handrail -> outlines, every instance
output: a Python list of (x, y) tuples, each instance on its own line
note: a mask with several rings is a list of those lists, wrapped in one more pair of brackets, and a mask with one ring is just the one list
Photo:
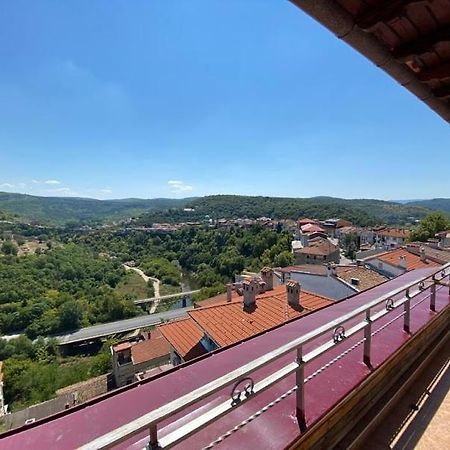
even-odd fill
[[(439, 268), (436, 272), (422, 277), (393, 290), (318, 328), (234, 370), (223, 376), (208, 383), (185, 395), (162, 406), (82, 446), (81, 450), (90, 450), (102, 448), (110, 448), (145, 430), (150, 428), (150, 440), (153, 445), (157, 445), (157, 424), (163, 420), (218, 391), (224, 387), (277, 360), (287, 354), (296, 350), (299, 356), (296, 369), (303, 368), (304, 364), (310, 361), (341, 342), (339, 338), (323, 345), (302, 358), (302, 347), (315, 339), (355, 318), (361, 314), (366, 313), (364, 321), (354, 326), (345, 336), (346, 337), (364, 329), (370, 330), (370, 324), (392, 310), (388, 307), (382, 314), (377, 313), (370, 320), (370, 310), (400, 294), (406, 293), (405, 298), (391, 309), (404, 305), (409, 323), (409, 303), (411, 298), (423, 291), (420, 287), (413, 295), (410, 289), (417, 285), (422, 285), (427, 279), (433, 282), (427, 289), (436, 283), (450, 275), (450, 262)], [(283, 373), (283, 377), (292, 372), (295, 368), (287, 373)], [(280, 380), (275, 378), (271, 384)], [(440, 274), (439, 280), (435, 277)]]

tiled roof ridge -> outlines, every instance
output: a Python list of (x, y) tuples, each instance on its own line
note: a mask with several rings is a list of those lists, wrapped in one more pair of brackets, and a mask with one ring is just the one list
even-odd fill
[[(232, 304), (243, 304), (243, 297), (238, 297), (240, 298), (230, 301), (226, 301), (216, 304), (203, 306), (198, 308), (195, 308), (188, 312), (192, 312), (214, 308), (221, 307)], [(267, 296), (262, 298), (258, 298), (258, 295), (263, 295), (259, 293), (256, 297), (256, 302), (265, 300), (269, 298), (275, 298), (280, 301), (286, 300), (282, 297), (279, 297), (280, 293), (278, 292), (274, 292), (273, 295)], [(315, 297), (329, 301), (335, 301), (330, 298), (307, 290), (302, 289), (302, 293), (311, 295)], [(265, 291), (264, 294), (270, 293), (272, 291)], [(186, 318), (181, 320), (187, 320)], [(284, 284), (280, 286), (285, 286)]]

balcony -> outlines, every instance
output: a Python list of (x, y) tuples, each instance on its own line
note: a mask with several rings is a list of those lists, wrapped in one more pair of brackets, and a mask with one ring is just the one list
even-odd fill
[(365, 292), (236, 345), (220, 350), (187, 364), (181, 365), (158, 377), (134, 385), (47, 420), (6, 436), (1, 448), (18, 449), (33, 445), (34, 449), (55, 448), (143, 448), (150, 443), (154, 447), (167, 448), (178, 445), (182, 448), (264, 448), (277, 449), (307, 441), (309, 447), (332, 438), (329, 430), (341, 430), (349, 427), (363, 415), (364, 400), (374, 402), (385, 385), (410, 366), (420, 353), (431, 351), (428, 347), (449, 327), (450, 301), (448, 284), (450, 269), (449, 264), (441, 269), (418, 269)]

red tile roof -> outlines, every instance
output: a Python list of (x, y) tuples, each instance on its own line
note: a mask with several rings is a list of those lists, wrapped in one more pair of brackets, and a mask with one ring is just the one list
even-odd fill
[(411, 233), (410, 230), (406, 229), (396, 228), (389, 228), (377, 232), (378, 235), (396, 238), (408, 239), (409, 238)]
[(318, 239), (310, 242), (308, 246), (300, 249), (296, 249), (294, 253), (300, 253), (304, 254), (317, 255), (327, 256), (337, 251), (339, 247), (335, 245), (327, 239), (323, 238)]
[(298, 222), (301, 227), (301, 225), (312, 224), (317, 224), (317, 221), (312, 219), (306, 218), (302, 218), (304, 219), (300, 219)]
[(325, 233), (325, 230), (316, 224), (310, 223), (306, 224), (301, 226), (301, 230), (303, 233), (307, 233), (320, 232)]
[(134, 365), (138, 364), (155, 359), (161, 358), (170, 354), (170, 347), (168, 343), (159, 330), (155, 329), (149, 333), (149, 339), (139, 342), (135, 344), (131, 347), (131, 352), (132, 360)]
[(218, 305), (200, 308), (189, 311), (191, 317), (220, 347), (232, 344), (306, 314), (311, 311), (330, 305), (334, 302), (324, 297), (304, 291), (300, 295), (300, 302), (304, 309), (300, 311), (289, 305), (287, 299), (286, 286), (280, 286), (275, 289), (256, 296), (256, 306), (252, 309), (244, 309), (242, 298)]
[(383, 253), (367, 259), (368, 260), (378, 259), (379, 260), (387, 263), (393, 266), (398, 267), (400, 262), (400, 257), (403, 256), (406, 258), (406, 262), (407, 270), (411, 270), (420, 268), (437, 267), (441, 265), (429, 259), (427, 259), (424, 263), (421, 259), (421, 257), (410, 252), (403, 248), (398, 249)]
[(131, 348), (132, 347), (132, 343), (130, 342), (122, 342), (113, 346), (114, 351), (117, 352), (126, 350)]
[(204, 334), (203, 330), (197, 326), (197, 324), (190, 318), (173, 321), (167, 324), (161, 325), (158, 327), (164, 337), (174, 348), (177, 353), (186, 361), (187, 361), (207, 353), (206, 349), (201, 345), (200, 341)]

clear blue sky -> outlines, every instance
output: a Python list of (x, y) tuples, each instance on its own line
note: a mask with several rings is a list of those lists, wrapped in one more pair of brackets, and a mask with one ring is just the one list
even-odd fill
[(450, 197), (450, 183), (446, 178), (450, 161), (450, 128), (442, 119), (369, 62), (286, 0), (167, 0), (115, 1), (111, 0), (43, 1), (0, 0), (0, 190), (43, 195), (74, 195), (100, 198), (193, 196), (220, 193), (290, 196), (334, 195), (348, 198), (363, 197), (390, 199)]

